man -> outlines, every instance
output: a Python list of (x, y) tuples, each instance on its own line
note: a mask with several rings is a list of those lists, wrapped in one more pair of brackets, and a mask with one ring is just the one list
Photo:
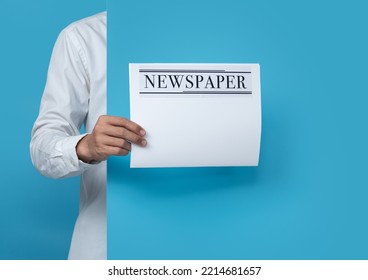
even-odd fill
[[(146, 146), (145, 133), (143, 128), (131, 121), (120, 117), (106, 116), (106, 11), (72, 24), (62, 31), (55, 45), (50, 63), (47, 80), (41, 103), (39, 115), (34, 125), (30, 147), (33, 164), (44, 175), (54, 178), (60, 178), (81, 175), (80, 204), (79, 216), (76, 222), (68, 259), (106, 259), (106, 160), (110, 155), (124, 156), (128, 154), (131, 148), (131, 144)], [(84, 126), (86, 133), (81, 134), (80, 130)]]

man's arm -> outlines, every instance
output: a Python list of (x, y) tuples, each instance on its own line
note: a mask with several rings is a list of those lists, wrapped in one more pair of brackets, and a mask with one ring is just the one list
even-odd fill
[(81, 135), (80, 129), (88, 114), (89, 100), (90, 79), (84, 53), (74, 35), (70, 30), (66, 29), (60, 35), (55, 45), (50, 63), (47, 80), (41, 103), (39, 115), (32, 130), (32, 137), (30, 147), (32, 161), (34, 165), (43, 175), (54, 178), (67, 177), (79, 175), (85, 170), (91, 168), (93, 162), (104, 160), (111, 155), (126, 155), (130, 150), (130, 143), (144, 146), (146, 142), (143, 138), (142, 128), (136, 124), (124, 118), (104, 116), (99, 118), (92, 133)]

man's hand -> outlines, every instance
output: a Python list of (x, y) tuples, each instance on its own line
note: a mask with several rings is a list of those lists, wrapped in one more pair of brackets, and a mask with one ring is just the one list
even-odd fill
[(146, 134), (145, 130), (135, 123), (127, 119), (121, 117), (107, 116), (100, 116), (91, 134), (88, 134), (79, 141), (76, 148), (78, 158), (84, 162), (89, 163), (93, 161), (101, 161), (106, 160), (109, 156), (113, 155), (126, 156), (131, 149), (131, 143), (144, 147), (148, 144), (144, 137)]

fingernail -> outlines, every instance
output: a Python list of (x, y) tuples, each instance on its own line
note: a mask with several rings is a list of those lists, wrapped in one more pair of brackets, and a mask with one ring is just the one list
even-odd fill
[(144, 130), (140, 130), (140, 134), (141, 136), (145, 136), (146, 132)]
[(142, 140), (142, 143), (141, 141), (142, 146), (146, 146), (147, 145), (147, 141), (146, 140)]

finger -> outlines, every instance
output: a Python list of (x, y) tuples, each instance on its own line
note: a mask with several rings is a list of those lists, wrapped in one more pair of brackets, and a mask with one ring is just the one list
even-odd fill
[(123, 148), (117, 147), (108, 147), (107, 145), (106, 150), (106, 155), (107, 153), (110, 157), (110, 155), (121, 156), (125, 156), (129, 154), (129, 151)]
[(143, 137), (123, 127), (108, 126), (107, 128), (106, 126), (104, 133), (109, 136), (112, 137), (122, 139), (141, 146), (146, 146), (147, 142)]
[(131, 131), (141, 136), (145, 136), (146, 133), (144, 129), (139, 125), (132, 121), (125, 118), (113, 116), (106, 116), (105, 121), (109, 124), (113, 125), (114, 126), (122, 127), (126, 128)]
[(131, 150), (131, 143), (126, 140), (121, 138), (111, 137), (106, 137), (106, 139), (104, 141), (104, 145), (112, 147), (116, 147), (125, 149), (129, 151)]

